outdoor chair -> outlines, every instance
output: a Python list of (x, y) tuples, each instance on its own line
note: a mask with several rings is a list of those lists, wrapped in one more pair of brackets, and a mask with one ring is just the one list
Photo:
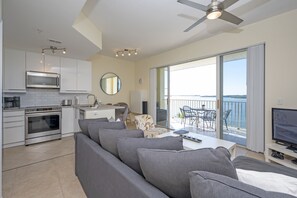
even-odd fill
[(152, 138), (163, 133), (165, 133), (169, 131), (165, 128), (159, 128), (155, 126), (152, 116), (145, 114), (143, 115), (139, 115), (135, 116), (135, 120), (136, 128), (144, 131), (144, 136), (150, 138)]
[(230, 130), (228, 129), (227, 120), (232, 110), (230, 109), (226, 111), (223, 113), (223, 120), (225, 124), (227, 130)]
[(205, 122), (208, 129), (210, 127), (213, 128), (214, 123), (216, 119), (216, 111), (214, 110), (205, 110), (202, 116), (199, 117), (203, 120), (203, 131), (204, 129), (204, 124)]
[(196, 121), (198, 120), (196, 119), (200, 119), (196, 117), (198, 116), (196, 113), (191, 107), (185, 105), (185, 106), (182, 107), (184, 108), (180, 108), (181, 113), (183, 118), (184, 124), (184, 128), (185, 126), (187, 118), (189, 120), (189, 124), (191, 124), (191, 125)]

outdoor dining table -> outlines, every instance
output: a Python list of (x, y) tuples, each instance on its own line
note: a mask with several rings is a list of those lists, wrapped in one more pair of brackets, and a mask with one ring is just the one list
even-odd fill
[(211, 119), (211, 117), (208, 117), (211, 112), (215, 112), (217, 111), (213, 109), (199, 108), (191, 108), (196, 114), (197, 115), (196, 120), (196, 125), (198, 128), (198, 124), (200, 117), (203, 121), (203, 131), (205, 131), (205, 121), (211, 121), (206, 119)]

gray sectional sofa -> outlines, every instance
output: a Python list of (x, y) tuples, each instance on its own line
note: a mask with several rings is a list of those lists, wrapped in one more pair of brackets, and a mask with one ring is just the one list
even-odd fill
[[(148, 172), (144, 172), (144, 176), (138, 171), (133, 170), (133, 166), (126, 165), (116, 154), (107, 150), (114, 149), (111, 143), (108, 149), (102, 148), (101, 144), (110, 144), (107, 142), (97, 141), (98, 135), (94, 141), (89, 133), (84, 132), (75, 134), (75, 172), (88, 198), (135, 198), (148, 198), (183, 197), (186, 196), (169, 196), (170, 193), (160, 190), (162, 188), (157, 185), (152, 185), (153, 180), (146, 181), (149, 174), (154, 174), (158, 176), (155, 171)], [(197, 171), (188, 173), (191, 192), (186, 197), (190, 197), (194, 198), (205, 197), (209, 198), (234, 197), (248, 198), (255, 197), (293, 197), (289, 195), (280, 193), (268, 192), (255, 187), (244, 184), (235, 179), (223, 175), (219, 175), (203, 171)], [(276, 165), (270, 164), (249, 158), (245, 157), (237, 157), (231, 164), (242, 169), (265, 171), (270, 171), (292, 176), (297, 178), (297, 172), (291, 169)], [(150, 149), (138, 149), (137, 152), (145, 150), (141, 158), (144, 158), (142, 162), (151, 163), (151, 159), (158, 159), (157, 154), (153, 153), (149, 157)], [(170, 151), (169, 155), (176, 155), (176, 151)], [(117, 133), (114, 134), (110, 141), (114, 141)], [(211, 150), (210, 153), (216, 152), (220, 155), (225, 156), (217, 151)], [(136, 131), (133, 136), (138, 137), (139, 133)], [(172, 164), (164, 164), (172, 169)], [(162, 162), (161, 165), (157, 168), (162, 170)], [(172, 186), (172, 189), (177, 189), (177, 187)], [(94, 125), (89, 128), (96, 128)], [(157, 149), (152, 152), (159, 152)], [(93, 131), (98, 133), (98, 129)], [(185, 151), (184, 155), (189, 155)], [(125, 128), (118, 126), (118, 128)], [(212, 168), (215, 170), (218, 168)], [(175, 171), (181, 168), (174, 170)]]

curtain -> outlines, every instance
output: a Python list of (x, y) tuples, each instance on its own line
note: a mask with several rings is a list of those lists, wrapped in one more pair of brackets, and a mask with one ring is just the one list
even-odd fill
[(264, 43), (260, 45), (254, 46), (248, 48), (247, 61), (247, 121), (247, 148), (253, 151), (258, 152), (264, 152), (265, 139), (264, 124), (264, 108), (265, 110), (264, 103), (264, 78), (265, 52), (265, 48)]
[(150, 70), (150, 74), (149, 83), (150, 81), (149, 88), (149, 99), (148, 110), (148, 114), (152, 116), (154, 120), (155, 124), (156, 122), (156, 103), (157, 95), (157, 68), (156, 70), (155, 68)]

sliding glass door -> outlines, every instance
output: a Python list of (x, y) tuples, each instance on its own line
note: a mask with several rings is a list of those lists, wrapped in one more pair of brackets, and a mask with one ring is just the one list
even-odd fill
[(246, 146), (246, 132), (247, 134), (246, 126), (247, 86), (247, 50), (242, 50), (244, 51), (239, 51), (220, 56), (219, 60), (220, 70), (220, 101), (220, 137), (223, 139), (234, 142), (241, 145)]
[(170, 114), (169, 110), (169, 106), (170, 102), (169, 103), (170, 98), (169, 87), (169, 71), (170, 71), (169, 67), (164, 67), (160, 68), (157, 68), (156, 75), (157, 84), (156, 103), (156, 121), (157, 125), (158, 125), (169, 128), (170, 124), (170, 120), (168, 119)]

